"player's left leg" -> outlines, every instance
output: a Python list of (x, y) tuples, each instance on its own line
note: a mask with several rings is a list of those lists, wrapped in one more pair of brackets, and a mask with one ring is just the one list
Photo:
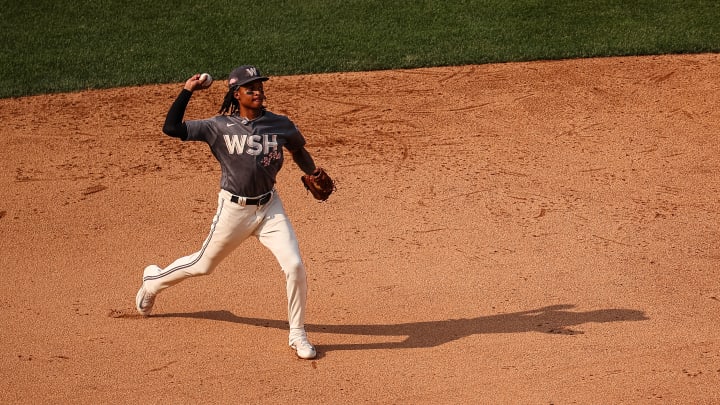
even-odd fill
[(277, 193), (266, 206), (258, 208), (265, 211), (264, 219), (256, 230), (255, 234), (260, 242), (273, 253), (285, 274), (288, 305), (288, 317), (290, 329), (289, 343), (296, 351), (299, 357), (309, 359), (315, 357), (316, 353), (315, 349), (308, 341), (304, 326), (307, 297), (307, 280), (305, 267), (302, 260), (295, 232), (285, 212), (281, 199)]

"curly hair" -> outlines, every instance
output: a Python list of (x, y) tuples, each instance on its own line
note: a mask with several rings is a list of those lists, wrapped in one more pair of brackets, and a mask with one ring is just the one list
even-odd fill
[(221, 107), (218, 113), (224, 115), (228, 114), (230, 115), (234, 115), (238, 113), (240, 108), (238, 100), (234, 96), (234, 94), (237, 89), (236, 87), (231, 87), (228, 91), (225, 96)]

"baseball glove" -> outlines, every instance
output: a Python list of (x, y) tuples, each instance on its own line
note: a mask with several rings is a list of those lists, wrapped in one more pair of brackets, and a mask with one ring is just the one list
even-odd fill
[(326, 201), (335, 189), (335, 185), (333, 181), (324, 169), (318, 167), (312, 174), (306, 174), (301, 177), (302, 182), (307, 190), (312, 194), (315, 199), (322, 201)]

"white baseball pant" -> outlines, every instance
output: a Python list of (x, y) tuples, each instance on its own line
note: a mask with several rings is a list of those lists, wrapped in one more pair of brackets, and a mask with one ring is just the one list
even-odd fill
[(232, 194), (222, 189), (219, 194), (217, 211), (210, 228), (210, 232), (199, 251), (178, 259), (163, 269), (155, 266), (148, 267), (151, 273), (145, 273), (143, 279), (146, 290), (152, 293), (157, 293), (190, 277), (210, 274), (228, 255), (250, 236), (254, 236), (273, 253), (286, 276), (286, 288), (288, 303), (288, 318), (291, 331), (304, 328), (304, 318), (307, 295), (306, 271), (301, 257), (296, 236), (276, 190), (269, 202), (263, 206), (245, 205), (231, 201)]

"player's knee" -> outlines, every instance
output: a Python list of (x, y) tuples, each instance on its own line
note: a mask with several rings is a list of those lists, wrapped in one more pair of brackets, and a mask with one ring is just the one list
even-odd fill
[(204, 267), (206, 268), (201, 268), (195, 269), (195, 271), (191, 274), (194, 276), (204, 276), (208, 275), (212, 273), (213, 269), (208, 267)]
[(290, 281), (300, 280), (304, 280), (306, 277), (305, 267), (302, 260), (298, 259), (284, 265), (282, 270), (285, 272), (287, 280)]
[(197, 265), (189, 267), (186, 271), (193, 277), (198, 276), (205, 276), (211, 274), (217, 265), (217, 264), (213, 263), (209, 263), (204, 265), (203, 266), (201, 262)]

